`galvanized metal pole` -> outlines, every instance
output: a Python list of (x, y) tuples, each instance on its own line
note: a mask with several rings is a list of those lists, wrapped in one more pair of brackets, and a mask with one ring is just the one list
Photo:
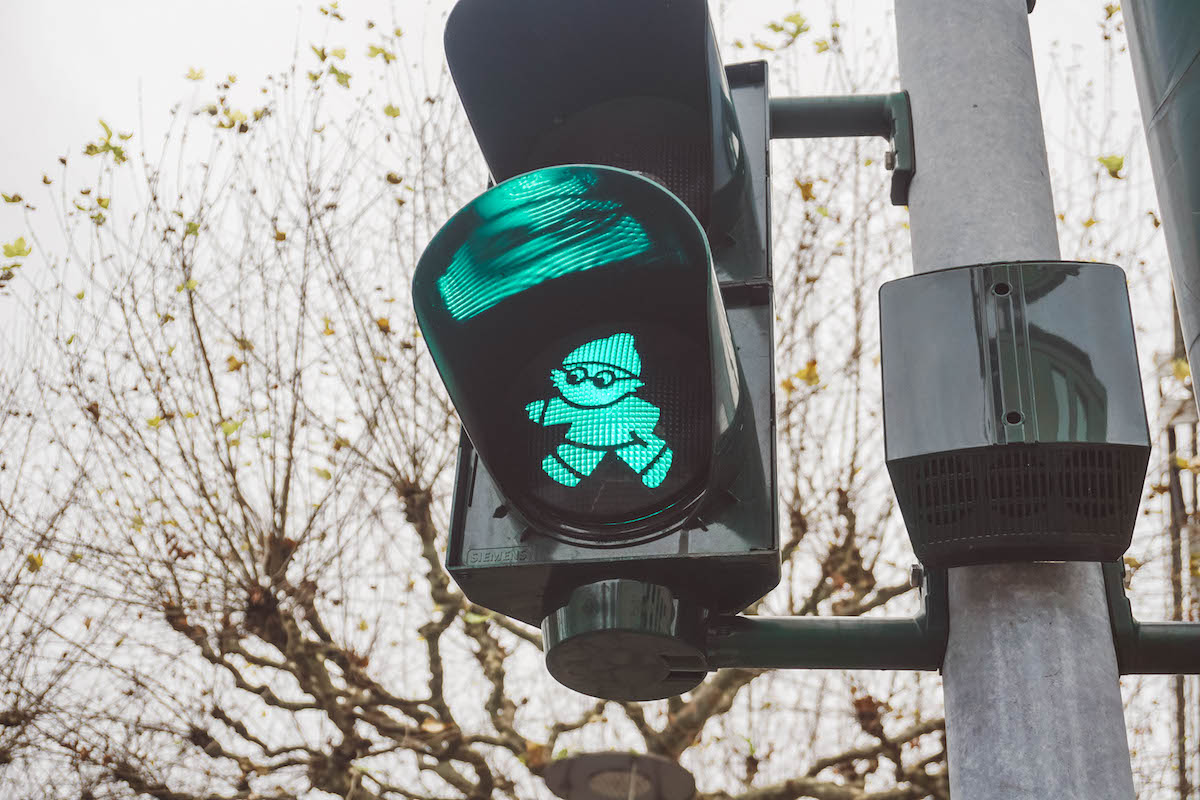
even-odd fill
[[(958, 800), (1083, 800), (1131, 798), (1134, 793), (1113, 642), (1100, 567), (1095, 563), (971, 566), (949, 570), (950, 635), (943, 671), (952, 795)], [(1025, 0), (895, 0), (901, 83), (910, 92), (919, 168), (909, 190), (914, 268), (919, 272), (993, 261), (1058, 259), (1059, 250)]]

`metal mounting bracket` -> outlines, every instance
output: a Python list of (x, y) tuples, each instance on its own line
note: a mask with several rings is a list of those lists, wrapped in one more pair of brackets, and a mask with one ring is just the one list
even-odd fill
[(923, 570), (921, 584), (922, 610), (913, 618), (837, 617), (812, 616), (794, 617), (723, 616), (709, 621), (704, 659), (710, 671), (721, 668), (941, 670), (949, 631), (947, 570)]
[(1182, 622), (1140, 622), (1133, 617), (1131, 606), (1124, 589), (1125, 564), (1119, 561), (1102, 563), (1106, 594), (1120, 674), (1200, 674), (1200, 623)]
[(892, 147), (889, 156), (889, 167), (893, 172), (890, 197), (893, 205), (908, 205), (908, 188), (916, 171), (914, 138), (910, 99), (906, 90), (888, 94), (771, 98), (770, 103), (770, 139), (783, 139), (841, 137), (877, 135), (888, 139)]

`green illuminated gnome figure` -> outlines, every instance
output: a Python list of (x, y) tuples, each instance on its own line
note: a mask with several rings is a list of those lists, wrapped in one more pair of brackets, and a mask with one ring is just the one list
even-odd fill
[(672, 463), (672, 451), (653, 431), (660, 417), (660, 409), (633, 394), (644, 384), (640, 379), (641, 361), (632, 334), (619, 333), (609, 337), (588, 342), (568, 354), (559, 367), (551, 370), (551, 381), (561, 396), (529, 403), (525, 408), (531, 420), (543, 426), (569, 424), (564, 443), (542, 461), (542, 467), (548, 476), (564, 486), (573, 487), (593, 472), (607, 453), (614, 453), (637, 473), (646, 487), (655, 488), (662, 483)]

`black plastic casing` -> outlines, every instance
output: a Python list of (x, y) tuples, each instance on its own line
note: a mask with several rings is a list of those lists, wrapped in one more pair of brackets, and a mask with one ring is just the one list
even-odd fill
[(1150, 443), (1124, 272), (1114, 265), (1065, 262), (1025, 262), (979, 265), (921, 274), (886, 283), (880, 291), (885, 440), (888, 470), (916, 555), (925, 565), (936, 567), (1015, 561), (1108, 561), (1119, 559), (1129, 546), (1149, 457)]
[(447, 61), (458, 92), (495, 183), (532, 170), (564, 164), (601, 164), (649, 174), (685, 202), (706, 230), (726, 232), (740, 217), (745, 158), (705, 0), (459, 0), (447, 19), (445, 43)]

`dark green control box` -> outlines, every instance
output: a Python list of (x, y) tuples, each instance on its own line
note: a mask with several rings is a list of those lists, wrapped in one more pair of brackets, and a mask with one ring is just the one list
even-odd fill
[(889, 282), (880, 291), (885, 438), (888, 469), (916, 555), (926, 565), (940, 567), (1011, 561), (1109, 561), (1119, 559), (1130, 544), (1150, 448), (1125, 275), (1117, 266), (1096, 263), (1024, 262), (981, 265), (936, 271)]

